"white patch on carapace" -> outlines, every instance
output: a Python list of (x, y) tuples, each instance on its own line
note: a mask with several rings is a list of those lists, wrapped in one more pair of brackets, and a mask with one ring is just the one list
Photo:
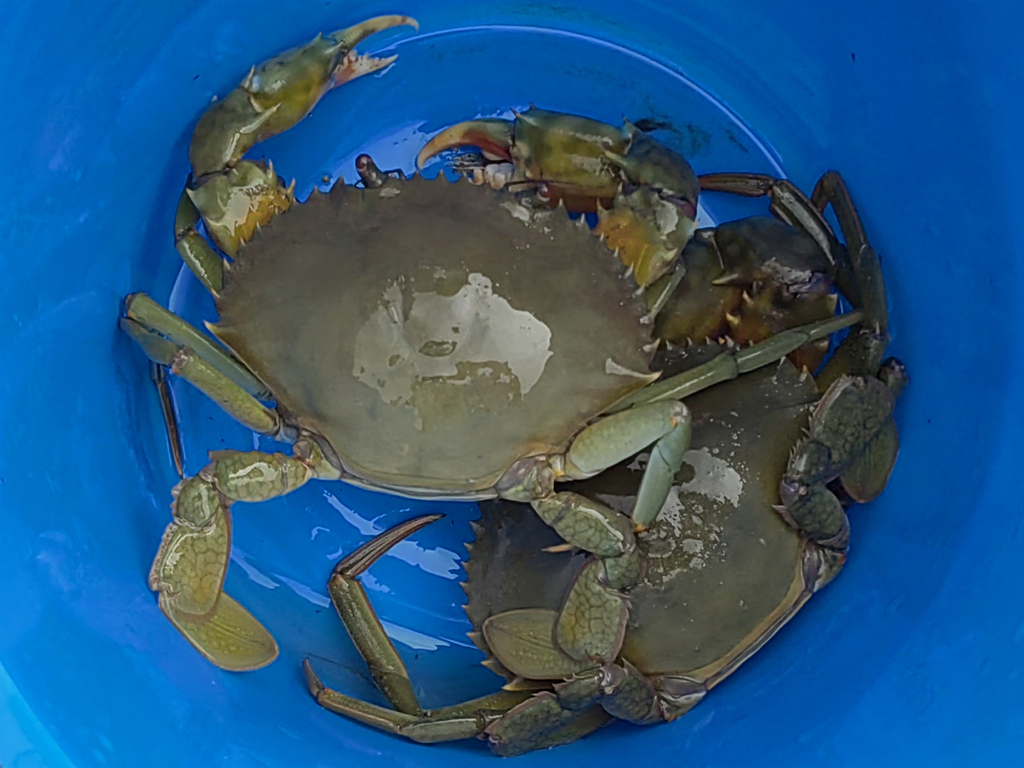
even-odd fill
[(530, 209), (521, 204), (511, 201), (506, 201), (501, 204), (501, 207), (508, 211), (514, 218), (526, 224), (530, 223), (532, 219), (532, 215)]
[(380, 190), (379, 195), (382, 198), (390, 198), (399, 195), (401, 191), (398, 187), (385, 187)]
[[(639, 536), (647, 543), (645, 548), (651, 563), (647, 582), (655, 586), (665, 584), (678, 575), (705, 569), (712, 560), (724, 562), (726, 555), (726, 542), (723, 538), (722, 527), (713, 521), (721, 521), (724, 511), (720, 505), (730, 504), (738, 508), (744, 484), (741, 474), (726, 461), (716, 457), (707, 447), (685, 453), (682, 461), (693, 469), (694, 476), (689, 482), (672, 486), (654, 524)], [(600, 500), (624, 514), (631, 514), (634, 497), (599, 494)], [(635, 471), (644, 471), (650, 454), (644, 453), (635, 457), (629, 468)]]
[(697, 450), (690, 450), (683, 455), (683, 462), (692, 466), (695, 472), (694, 478), (689, 482), (680, 486), (681, 491), (703, 495), (718, 502), (728, 501), (734, 506), (738, 508), (744, 485), (742, 477), (728, 462), (716, 456), (705, 446)]
[(416, 396), (418, 385), (427, 380), (454, 386), (492, 386), (495, 370), (510, 370), (520, 396), (525, 396), (538, 382), (551, 355), (551, 330), (531, 313), (513, 308), (506, 299), (495, 293), (492, 281), (480, 273), (470, 273), (465, 285), (453, 295), (442, 295), (433, 291), (413, 292), (408, 312), (403, 305), (410, 291), (403, 291), (401, 281), (392, 282), (385, 290), (379, 305), (357, 334), (354, 353), (353, 374), (358, 380), (376, 390), (385, 403), (417, 409)]

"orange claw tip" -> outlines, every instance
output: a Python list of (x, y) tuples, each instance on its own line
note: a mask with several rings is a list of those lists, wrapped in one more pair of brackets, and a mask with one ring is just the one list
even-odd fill
[(422, 169), (426, 161), (444, 150), (467, 146), (475, 146), (497, 158), (507, 161), (511, 160), (511, 148), (513, 141), (513, 123), (503, 119), (488, 118), (463, 122), (450, 127), (435, 135), (421, 150), (417, 157), (417, 168)]

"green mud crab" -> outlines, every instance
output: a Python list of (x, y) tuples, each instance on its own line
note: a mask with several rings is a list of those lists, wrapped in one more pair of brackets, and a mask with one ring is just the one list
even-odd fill
[[(821, 178), (810, 199), (788, 182), (748, 173), (700, 176), (700, 189), (770, 197), (775, 218), (741, 220), (704, 232), (674, 255), (667, 302), (653, 279), (645, 303), (656, 306), (659, 337), (668, 342), (651, 363), (664, 377), (607, 409), (612, 413), (640, 402), (685, 398), (692, 431), (655, 516), (647, 525), (615, 526), (638, 507), (650, 466), (670, 464), (660, 446), (568, 487), (587, 515), (553, 514), (504, 499), (483, 503), (464, 583), (473, 641), (489, 656), (484, 664), (507, 680), (497, 694), (431, 712), (384, 709), (325, 687), (309, 663), (304, 664), (311, 693), (328, 709), (407, 738), (425, 743), (477, 736), (486, 738), (497, 755), (512, 755), (571, 742), (617, 718), (641, 725), (670, 721), (683, 715), (769, 640), (844, 565), (849, 540), (848, 505), (873, 499), (884, 489), (899, 450), (893, 408), (908, 378), (901, 362), (883, 358), (888, 342), (888, 314), (880, 267), (841, 177), (832, 171)], [(810, 314), (834, 312), (833, 282), (861, 308), (861, 319), (814, 378), (787, 358), (725, 382), (703, 372), (742, 347), (731, 339), (696, 342), (687, 335), (716, 312), (732, 329), (772, 320), (774, 335)], [(363, 571), (392, 544), (435, 518), (413, 519), (373, 539), (339, 564), (328, 583), (355, 644), (364, 647), (339, 587)], [(650, 239), (657, 216), (630, 204), (627, 239)], [(484, 171), (483, 181), (501, 189), (526, 174), (517, 166)], [(579, 210), (587, 210), (579, 188), (569, 185), (561, 169), (562, 194)], [(831, 203), (846, 241), (840, 243), (821, 213)], [(421, 159), (465, 130), (457, 126), (426, 146)], [(552, 196), (535, 188), (524, 193), (528, 204), (547, 207)], [(754, 308), (745, 321), (730, 317), (738, 292), (741, 305)], [(457, 157), (457, 167), (480, 179), (480, 166)], [(368, 648), (362, 652), (372, 670), (380, 657)], [(800, 351), (820, 361), (822, 350), (806, 348)], [(622, 202), (620, 189), (606, 213)]]
[[(402, 496), (495, 501), (495, 522), (523, 501), (558, 538), (550, 557), (582, 564), (568, 581), (513, 598), (526, 613), (494, 600), (488, 585), (475, 601), (480, 641), (518, 684), (484, 699), (439, 711), (422, 711), (405, 669), (356, 578), (389, 547), (436, 517), (414, 519), (377, 537), (337, 565), (327, 589), (353, 640), (394, 710), (375, 707), (324, 688), (307, 662), (307, 682), (319, 703), (367, 723), (428, 743), (486, 734), (499, 753), (511, 754), (576, 739), (613, 716), (642, 723), (670, 719), (683, 711), (694, 691), (650, 681), (643, 656), (628, 656), (630, 600), (641, 593), (652, 556), (643, 536), (654, 535), (698, 425), (684, 399), (733, 379), (752, 389), (785, 357), (855, 326), (817, 379), (826, 392), (816, 407), (808, 440), (787, 439), (781, 480), (758, 499), (779, 506), (790, 526), (808, 540), (803, 594), (828, 579), (844, 555), (848, 526), (836, 483), (853, 499), (866, 500), (883, 488), (897, 450), (891, 410), (903, 369), (880, 363), (888, 340), (881, 272), (838, 177), (826, 177), (816, 195), (789, 203), (787, 182), (745, 175), (698, 179), (685, 160), (634, 126), (621, 129), (578, 116), (534, 112), (537, 148), (544, 148), (547, 163), (529, 171), (531, 155), (481, 149), (511, 164), (493, 171), (486, 155), (477, 172), (496, 189), (382, 172), (366, 154), (356, 160), (361, 186), (341, 184), (300, 204), (269, 166), (242, 158), (253, 145), (294, 125), (332, 88), (393, 61), (356, 55), (354, 46), (373, 33), (416, 21), (387, 15), (317, 39), (254, 67), (238, 87), (199, 118), (190, 147), (191, 177), (179, 201), (174, 236), (180, 255), (214, 297), (220, 320), (209, 327), (220, 345), (141, 293), (126, 297), (121, 326), (154, 363), (189, 381), (252, 430), (292, 443), (292, 454), (217, 450), (206, 467), (174, 488), (173, 514), (154, 560), (149, 582), (167, 619), (210, 661), (226, 670), (256, 670), (276, 658), (277, 645), (259, 621), (222, 591), (230, 551), (232, 502), (272, 499), (315, 479), (343, 481)], [(820, 246), (815, 267), (792, 268), (787, 254), (758, 252), (772, 237), (748, 236), (731, 262), (727, 227), (700, 236), (691, 247), (699, 188), (772, 195), (781, 217)], [(685, 364), (652, 362), (659, 338), (678, 342), (705, 310), (694, 297), (710, 287), (731, 299), (715, 302), (731, 327), (741, 305), (768, 330), (751, 331), (750, 344), (724, 343), (685, 357)], [(640, 480), (617, 509), (587, 489), (556, 490), (556, 484), (597, 477), (648, 450)], [(819, 213), (826, 201), (835, 206), (847, 242), (842, 247)], [(598, 235), (566, 216), (561, 208), (599, 211)], [(857, 309), (836, 318), (829, 291), (833, 281)], [(779, 398), (809, 398), (814, 385), (799, 377)], [(817, 317), (783, 306), (814, 294)], [(493, 130), (499, 138), (516, 139), (516, 130)], [(453, 138), (428, 144), (425, 157)], [(790, 412), (789, 433), (804, 425)]]

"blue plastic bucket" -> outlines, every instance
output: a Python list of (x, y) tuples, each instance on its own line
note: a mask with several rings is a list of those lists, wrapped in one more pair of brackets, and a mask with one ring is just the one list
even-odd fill
[[(275, 503), (238, 507), (229, 590), (267, 624), (282, 646), (281, 659), (256, 674), (223, 673), (202, 660), (160, 615), (145, 578), (168, 514), (173, 474), (156, 398), (143, 358), (115, 328), (121, 296), (142, 289), (198, 320), (213, 310), (174, 252), (171, 231), (175, 202), (187, 173), (186, 141), (211, 96), (228, 92), (253, 63), (313, 36), (387, 11), (414, 14), (423, 26), (376, 37), (368, 48), (400, 54), (392, 70), (331, 93), (305, 123), (258, 149), (306, 192), (324, 176), (352, 175), (354, 154), (369, 149), (383, 165), (408, 164), (425, 136), (453, 121), (535, 104), (607, 119), (655, 117), (676, 126), (669, 139), (700, 171), (742, 170), (783, 173), (807, 189), (829, 167), (844, 172), (884, 264), (893, 309), (894, 351), (907, 362), (914, 380), (898, 406), (903, 452), (884, 497), (853, 514), (853, 549), (845, 571), (763, 650), (681, 721), (658, 729), (616, 725), (572, 746), (519, 759), (522, 765), (568, 760), (675, 765), (1014, 765), (1024, 744), (1024, 620), (1020, 472), (1024, 351), (1013, 298), (1024, 277), (1019, 201), (1023, 11), (1010, 7), (868, 1), (831, 10), (802, 3), (523, 3), (308, 3), (248, 2), (76, 3), (53, 0), (7, 8), (0, 29), (2, 164), (0, 325), (0, 763), (6, 767), (437, 765), (491, 760), (480, 743), (420, 747), (335, 717), (315, 706), (302, 683), (298, 659), (313, 654), (333, 682), (360, 696), (372, 693), (362, 668), (327, 600), (324, 583), (332, 562), (380, 529), (422, 510), (443, 508), (449, 515), (374, 568), (368, 587), (428, 706), (493, 691), (497, 682), (466, 639), (459, 565), (475, 506), (410, 503), (337, 485), (312, 485)], [(252, 446), (253, 437), (188, 388), (176, 385), (190, 473), (203, 465), (205, 449)], [(723, 202), (708, 213), (722, 220), (741, 211)]]

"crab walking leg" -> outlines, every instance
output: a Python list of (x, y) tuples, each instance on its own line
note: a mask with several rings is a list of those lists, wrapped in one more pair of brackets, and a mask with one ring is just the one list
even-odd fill
[(315, 700), (326, 709), (395, 735), (399, 735), (420, 743), (433, 743), (471, 738), (482, 734), (489, 725), (514, 707), (530, 697), (531, 693), (502, 691), (457, 705), (414, 714), (387, 709), (346, 695), (325, 686), (314, 670), (309, 659), (304, 659), (303, 666), (308, 687)]
[(692, 434), (692, 421), (688, 418), (656, 443), (652, 448), (638, 491), (632, 514), (633, 521), (639, 529), (644, 529), (651, 524), (660, 512), (665, 503), (675, 477), (682, 464), (683, 457), (689, 448)]
[(175, 246), (184, 262), (212, 295), (217, 296), (223, 288), (223, 261), (197, 229), (200, 219), (200, 213), (188, 193), (187, 188), (182, 191), (175, 216), (174, 231)]
[(329, 582), (329, 592), (343, 622), (380, 688), (395, 706), (394, 710), (371, 704), (327, 688), (317, 675), (308, 658), (302, 662), (308, 687), (315, 700), (327, 709), (378, 729), (422, 743), (434, 743), (475, 737), (486, 733), (496, 753), (510, 755), (576, 740), (608, 722), (609, 716), (597, 707), (582, 712), (561, 707), (551, 694), (534, 695), (531, 691), (503, 691), (464, 703), (431, 711), (422, 711), (415, 697), (404, 666), (356, 578), (399, 541), (442, 516), (430, 515), (408, 521), (375, 537), (338, 564)]
[(516, 756), (535, 750), (545, 749), (573, 742), (599, 729), (612, 720), (611, 716), (599, 706), (592, 706), (579, 710), (570, 709), (562, 705), (557, 696), (550, 692), (544, 691), (536, 694), (487, 727), (486, 733), (492, 752), (502, 757)]
[[(351, 639), (367, 665), (378, 687), (398, 711), (407, 715), (422, 715), (423, 711), (419, 704), (404, 664), (376, 614), (358, 577), (399, 541), (444, 516), (436, 514), (414, 518), (388, 530), (367, 542), (337, 564), (328, 582), (328, 590), (333, 603)], [(307, 665), (307, 677), (311, 672)]]
[(151, 361), (171, 368), (171, 372), (187, 380), (220, 406), (230, 415), (242, 424), (255, 431), (270, 435), (277, 435), (280, 431), (280, 421), (276, 412), (266, 407), (189, 348), (179, 346), (127, 317), (121, 317), (120, 324), (121, 329), (140, 345)]
[(181, 437), (177, 414), (172, 394), (167, 383), (167, 366), (150, 361), (150, 376), (157, 390), (163, 416), (173, 463), (179, 479), (184, 479), (184, 461)]
[(309, 690), (318, 703), (326, 709), (389, 733), (423, 744), (437, 743), (486, 736), (494, 753), (503, 756), (514, 756), (531, 750), (555, 746), (577, 740), (608, 723), (611, 717), (598, 706), (579, 711), (563, 707), (551, 693), (534, 694), (528, 691), (501, 691), (456, 705), (413, 715), (391, 710), (356, 699), (326, 687), (317, 675), (308, 659), (302, 662)]
[(810, 199), (812, 204), (818, 211), (823, 212), (826, 206), (831, 203), (851, 253), (856, 256), (868, 242), (863, 226), (844, 181), (838, 171), (828, 171), (820, 177), (814, 188)]
[(258, 621), (222, 591), (230, 553), (231, 530), (230, 505), (235, 501), (263, 501), (295, 490), (314, 477), (337, 478), (339, 473), (328, 463), (315, 443), (306, 437), (296, 442), (295, 457), (259, 452), (224, 451), (211, 453), (211, 461), (199, 474), (184, 481), (175, 488), (172, 509), (173, 520), (165, 531), (150, 573), (150, 587), (158, 593), (160, 608), (172, 623), (206, 658), (219, 667), (234, 671), (257, 669), (273, 661), (277, 654), (277, 644)]
[(816, 378), (820, 390), (824, 391), (843, 375), (874, 376), (882, 362), (889, 340), (887, 295), (879, 257), (868, 242), (859, 216), (844, 182), (838, 172), (830, 171), (822, 176), (812, 194), (812, 201), (821, 208), (830, 202), (840, 224), (851, 259), (864, 316), (862, 323), (848, 335)]
[(663, 719), (654, 687), (648, 679), (627, 661), (623, 659), (622, 664), (608, 664), (578, 674), (554, 686), (561, 706), (571, 709), (578, 709), (598, 703), (610, 714), (619, 719), (638, 724), (647, 724), (657, 722)]
[(591, 477), (648, 447), (668, 434), (683, 421), (689, 419), (689, 412), (681, 403), (670, 401), (641, 404), (625, 412), (603, 417), (580, 432), (573, 441), (565, 455), (563, 471), (565, 479), (577, 480)]
[(688, 450), (692, 428), (690, 414), (685, 405), (675, 400), (662, 399), (657, 402), (643, 403), (603, 418), (583, 430), (572, 443), (566, 455), (564, 472), (567, 478), (580, 479), (590, 477), (648, 447), (652, 447), (651, 458), (646, 468), (632, 515), (634, 524), (642, 528), (650, 524), (663, 506), (673, 479), (681, 464), (683, 454)]
[(780, 496), (784, 506), (779, 510), (784, 519), (820, 545), (841, 552), (846, 550), (849, 534), (849, 525), (842, 504), (826, 485), (837, 477), (856, 501), (867, 501), (878, 495), (888, 481), (898, 450), (898, 434), (892, 416), (897, 395), (906, 381), (905, 371), (894, 361), (890, 376), (886, 381), (872, 376), (844, 376), (828, 389), (813, 413), (807, 438), (796, 447), (780, 485)]
[(651, 403), (669, 400), (680, 400), (719, 383), (733, 379), (742, 374), (779, 361), (791, 352), (812, 341), (823, 338), (861, 321), (864, 314), (858, 310), (839, 316), (778, 333), (765, 341), (743, 348), (730, 349), (704, 364), (695, 367), (685, 372), (647, 386), (612, 406), (608, 412), (616, 413), (641, 403)]
[(180, 347), (188, 347), (246, 392), (260, 399), (269, 399), (270, 392), (248, 369), (223, 347), (179, 317), (160, 305), (143, 292), (127, 295), (124, 300), (124, 310), (125, 316), (152, 332), (164, 337)]
[(622, 593), (633, 587), (640, 579), (643, 564), (634, 535), (634, 523), (630, 518), (601, 503), (571, 492), (561, 492), (531, 503), (539, 517), (571, 545), (594, 554), (574, 580), (557, 615), (552, 633), (560, 650), (576, 661), (611, 660), (617, 656), (623, 640), (628, 614), (628, 606)]

